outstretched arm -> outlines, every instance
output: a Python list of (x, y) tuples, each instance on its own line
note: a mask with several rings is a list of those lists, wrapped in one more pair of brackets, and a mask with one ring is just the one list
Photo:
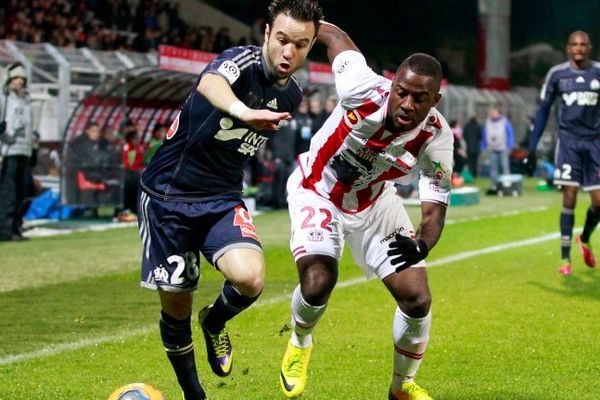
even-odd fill
[(330, 62), (333, 62), (336, 56), (342, 52), (348, 50), (353, 50), (361, 52), (351, 39), (345, 32), (335, 25), (324, 21), (321, 21), (317, 40), (328, 48), (328, 57)]
[(280, 113), (271, 111), (266, 109), (252, 109), (246, 106), (234, 93), (226, 79), (219, 75), (211, 73), (207, 73), (202, 76), (197, 87), (198, 92), (204, 96), (214, 107), (223, 112), (228, 113), (234, 117), (246, 123), (255, 129), (260, 130), (276, 130), (280, 120), (291, 118), (291, 114), (287, 112)]

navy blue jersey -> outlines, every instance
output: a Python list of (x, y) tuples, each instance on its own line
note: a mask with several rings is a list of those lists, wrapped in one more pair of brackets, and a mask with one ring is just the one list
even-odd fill
[(546, 125), (551, 106), (558, 98), (558, 125), (561, 132), (566, 132), (575, 137), (600, 136), (600, 106), (599, 102), (600, 84), (600, 63), (592, 61), (586, 70), (578, 70), (571, 67), (569, 61), (552, 67), (547, 74), (541, 91), (539, 108), (536, 115), (530, 145), (530, 151), (534, 151)]
[[(141, 184), (144, 191), (163, 200), (186, 201), (199, 200), (217, 195), (241, 198), (243, 169), (248, 159), (277, 132), (255, 130), (241, 121), (215, 108), (194, 87), (168, 132), (166, 139), (152, 159), (150, 164), (142, 176)], [(251, 109), (268, 109), (278, 112), (294, 112), (301, 100), (303, 92), (293, 77), (284, 85), (280, 85), (269, 76), (262, 49), (256, 46), (242, 46), (229, 49), (219, 55), (206, 68), (199, 77), (209, 73), (218, 74), (227, 80), (236, 96)]]

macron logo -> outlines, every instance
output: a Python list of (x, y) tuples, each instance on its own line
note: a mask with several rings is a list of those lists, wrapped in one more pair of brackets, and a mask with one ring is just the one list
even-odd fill
[(268, 102), (266, 106), (269, 108), (276, 110), (277, 110), (278, 106), (277, 100), (278, 99), (274, 98)]

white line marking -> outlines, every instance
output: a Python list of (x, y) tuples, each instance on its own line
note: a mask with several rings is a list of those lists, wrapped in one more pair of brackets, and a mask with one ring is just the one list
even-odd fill
[[(87, 347), (99, 345), (104, 343), (113, 342), (124, 340), (137, 335), (144, 335), (153, 332), (156, 328), (156, 324), (152, 324), (138, 329), (126, 331), (119, 335), (113, 335), (81, 340), (76, 342), (54, 345), (35, 351), (7, 356), (0, 358), (0, 365), (4, 365), (36, 359), (46, 356), (56, 355), (66, 351), (71, 351)], [(553, 233), (529, 239), (506, 243), (477, 250), (463, 252), (450, 256), (428, 262), (428, 267), (438, 266), (451, 263), (478, 256), (502, 251), (513, 248), (523, 247), (559, 238), (559, 233)], [(254, 307), (262, 307), (278, 303), (284, 301), (289, 301), (292, 295), (286, 294), (284, 295), (279, 295), (257, 302)], [(367, 278), (359, 277), (340, 282), (335, 287), (340, 288), (353, 286), (367, 282)], [(576, 232), (582, 229), (575, 229)]]
[(474, 216), (457, 219), (446, 219), (445, 225), (450, 225), (486, 219), (495, 218), (501, 218), (510, 216), (514, 216), (526, 213), (535, 212), (540, 212), (545, 211), (550, 207), (544, 206), (539, 206), (521, 210), (504, 211), (506, 212), (487, 215), (474, 215)]

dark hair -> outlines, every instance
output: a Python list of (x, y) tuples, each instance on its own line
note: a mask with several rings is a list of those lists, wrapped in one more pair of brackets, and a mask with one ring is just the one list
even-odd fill
[(434, 57), (424, 53), (416, 53), (411, 55), (403, 61), (399, 68), (399, 69), (406, 67), (416, 74), (420, 75), (431, 76), (438, 87), (442, 77), (442, 70), (440, 62)]
[(324, 18), (322, 9), (317, 0), (273, 0), (268, 7), (268, 24), (272, 27), (274, 21), (279, 14), (285, 14), (296, 20), (307, 22), (312, 21), (315, 26), (315, 32), (318, 32), (320, 25), (320, 21)]
[(93, 127), (97, 127), (100, 128), (100, 123), (95, 120), (89, 120), (85, 128), (86, 131), (91, 128)]

